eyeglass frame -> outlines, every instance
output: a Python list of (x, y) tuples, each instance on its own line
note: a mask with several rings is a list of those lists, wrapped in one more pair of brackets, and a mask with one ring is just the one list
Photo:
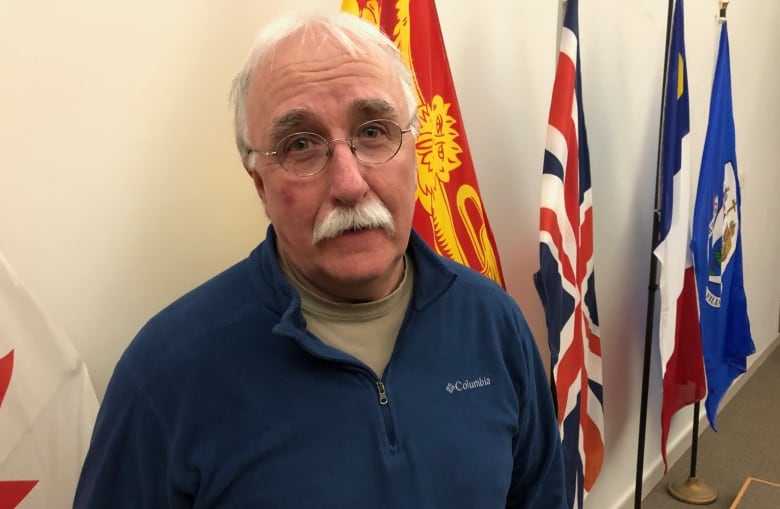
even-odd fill
[[(245, 154), (245, 158), (250, 157), (253, 153), (269, 157), (275, 157), (276, 161), (283, 170), (291, 175), (298, 177), (308, 177), (316, 175), (323, 171), (329, 164), (333, 156), (333, 149), (331, 149), (331, 144), (339, 141), (347, 141), (351, 152), (358, 162), (363, 164), (375, 166), (381, 165), (390, 161), (399, 153), (403, 143), (403, 135), (412, 132), (413, 128), (411, 122), (408, 128), (403, 129), (396, 121), (388, 119), (381, 118), (370, 120), (362, 123), (354, 128), (351, 135), (347, 137), (335, 138), (329, 140), (323, 136), (314, 132), (306, 131), (297, 132), (286, 135), (277, 142), (275, 150), (271, 151), (262, 151), (256, 150), (250, 147)], [(325, 141), (327, 147), (325, 163), (320, 168), (308, 173), (295, 173), (291, 171), (282, 164), (279, 148), (288, 138), (304, 134), (315, 136)], [(400, 134), (399, 143), (397, 149), (385, 160), (381, 162), (371, 162), (363, 160), (359, 155), (358, 150), (353, 141), (356, 132), (362, 127), (377, 122), (388, 122), (398, 127)], [(250, 165), (254, 170), (254, 164)]]

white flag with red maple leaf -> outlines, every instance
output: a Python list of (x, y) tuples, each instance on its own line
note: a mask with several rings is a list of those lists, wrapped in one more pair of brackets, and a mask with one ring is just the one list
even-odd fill
[(72, 507), (75, 489), (98, 409), (98, 402), (85, 365), (68, 338), (49, 323), (40, 306), (15, 275), (4, 258), (0, 254), (0, 509), (52, 509)]

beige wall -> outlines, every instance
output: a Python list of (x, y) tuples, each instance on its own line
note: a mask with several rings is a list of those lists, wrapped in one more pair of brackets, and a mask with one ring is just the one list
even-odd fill
[[(283, 9), (283, 2), (179, 0), (119, 3), (88, 0), (29, 2), (3, 0), (0, 18), (0, 249), (46, 308), (52, 320), (65, 329), (86, 360), (100, 396), (119, 355), (140, 326), (167, 302), (245, 255), (263, 235), (266, 223), (261, 207), (233, 149), (227, 98), (229, 84), (259, 25)], [(590, 142), (594, 195), (597, 286), (604, 356), (607, 455), (605, 471), (586, 504), (589, 509), (627, 507), (633, 490), (661, 85), (667, 2), (586, 0), (580, 6), (585, 111)], [(556, 50), (557, 5), (553, 2), (487, 1), (448, 0), (439, 2), (440, 17), (482, 193), (498, 244), (509, 289), (525, 311), (544, 349), (544, 317), (530, 277), (538, 266), (537, 225), (541, 164)], [(773, 0), (733, 1), (729, 11), (738, 158), (745, 181), (743, 192), (745, 279), (754, 338), (761, 351), (777, 336), (780, 279), (777, 268), (780, 173), (780, 72), (775, 51), (780, 45), (780, 5)], [(702, 148), (715, 46), (717, 0), (686, 2), (693, 152), (696, 172)], [(649, 483), (659, 479), (658, 432), (660, 373), (654, 361), (646, 455)], [(687, 445), (690, 415), (682, 412), (672, 425), (673, 458)], [(298, 0), (299, 9), (338, 10), (339, 0)]]

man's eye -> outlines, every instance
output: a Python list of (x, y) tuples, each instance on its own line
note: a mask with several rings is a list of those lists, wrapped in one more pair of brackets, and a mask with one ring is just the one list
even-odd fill
[(280, 152), (285, 153), (303, 152), (311, 150), (315, 150), (324, 143), (318, 136), (311, 133), (300, 133), (289, 136), (282, 141), (280, 148)]
[(387, 129), (380, 123), (376, 122), (365, 125), (360, 128), (357, 134), (358, 138), (369, 139), (374, 139), (382, 137), (387, 137)]
[(294, 151), (298, 151), (307, 149), (310, 145), (310, 141), (305, 138), (299, 138), (292, 141), (289, 146), (287, 150)]

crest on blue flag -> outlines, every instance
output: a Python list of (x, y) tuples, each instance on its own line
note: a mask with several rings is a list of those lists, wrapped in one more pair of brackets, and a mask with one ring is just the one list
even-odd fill
[(738, 185), (733, 166), (729, 160), (724, 166), (724, 181), (722, 195), (715, 194), (712, 198), (712, 217), (710, 221), (709, 236), (708, 266), (709, 270), (707, 283), (704, 298), (709, 306), (719, 308), (721, 304), (723, 279), (722, 274), (726, 272), (735, 252), (736, 242), (739, 235), (739, 216), (737, 212), (738, 206), (736, 193)]

